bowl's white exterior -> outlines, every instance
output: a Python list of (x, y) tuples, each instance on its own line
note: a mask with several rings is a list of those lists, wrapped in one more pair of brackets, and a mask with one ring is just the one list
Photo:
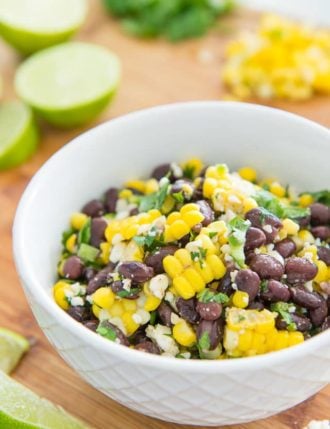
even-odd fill
[(265, 175), (279, 177), (285, 182), (296, 184), (299, 190), (315, 190), (329, 186), (330, 133), (327, 129), (291, 114), (276, 110), (247, 104), (235, 103), (199, 102), (160, 107), (135, 113), (106, 123), (80, 136), (53, 156), (34, 177), (25, 192), (17, 212), (14, 229), (14, 254), (21, 280), (34, 313), (43, 331), (65, 360), (86, 380), (99, 390), (119, 402), (139, 412), (169, 421), (206, 426), (241, 423), (266, 417), (293, 406), (314, 394), (330, 381), (330, 330), (296, 347), (264, 356), (224, 361), (188, 361), (151, 355), (132, 350), (105, 340), (77, 323), (56, 306), (51, 297), (51, 286), (55, 278), (55, 267), (60, 248), (61, 232), (66, 228), (69, 215), (91, 198), (101, 194), (109, 186), (122, 184), (127, 178), (145, 175), (157, 164), (175, 160), (183, 160), (196, 155), (208, 162), (226, 162), (233, 169), (243, 165), (253, 165)]

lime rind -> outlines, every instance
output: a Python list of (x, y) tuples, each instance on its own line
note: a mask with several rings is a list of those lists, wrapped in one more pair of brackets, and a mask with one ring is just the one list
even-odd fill
[(57, 406), (46, 400), (41, 398), (31, 391), (22, 385), (18, 383), (0, 371), (0, 427), (6, 429), (87, 429), (87, 426), (72, 416), (65, 412), (62, 408)]
[(9, 373), (15, 368), (21, 359), (23, 355), (29, 348), (29, 342), (24, 337), (9, 330), (4, 328), (0, 328), (0, 370)]

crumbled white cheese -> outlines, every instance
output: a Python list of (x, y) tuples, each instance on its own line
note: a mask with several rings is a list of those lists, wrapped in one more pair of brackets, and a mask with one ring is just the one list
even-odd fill
[(120, 243), (122, 241), (124, 241), (124, 236), (123, 238), (122, 234), (118, 233), (114, 235), (112, 239), (112, 244), (114, 245)]
[(142, 319), (140, 315), (136, 313), (135, 312), (132, 316), (133, 321), (138, 324), (141, 325), (142, 323)]
[(231, 183), (232, 187), (232, 189), (238, 191), (244, 195), (244, 196), (249, 197), (255, 194), (255, 189), (254, 185), (250, 182), (242, 178), (238, 173), (234, 172), (234, 173), (229, 174), (229, 179)]
[(144, 307), (146, 300), (147, 299), (145, 294), (144, 293), (140, 293), (140, 294), (137, 300), (136, 301), (137, 307), (140, 308), (144, 308)]
[(100, 321), (109, 320), (111, 316), (110, 315), (108, 311), (104, 309), (101, 309), (99, 313), (99, 316), (98, 317)]
[(85, 299), (87, 299), (85, 300), (91, 304), (93, 303), (93, 299), (92, 295), (87, 295)]
[(154, 340), (161, 349), (161, 350), (171, 356), (175, 356), (179, 353), (179, 349), (174, 339), (170, 336), (172, 332), (169, 327), (162, 325), (158, 324), (155, 326), (149, 325), (146, 329), (146, 334), (150, 339)]
[(150, 224), (143, 224), (139, 226), (137, 233), (138, 235), (142, 235), (146, 233), (150, 230), (151, 226)]
[(183, 173), (181, 167), (177, 164), (175, 163), (171, 163), (171, 170), (175, 178), (179, 178), (182, 177)]
[(308, 423), (308, 425), (303, 429), (330, 429), (330, 420), (316, 421), (318, 420), (313, 420)]
[(133, 315), (132, 317), (134, 321), (138, 324), (143, 325), (147, 324), (150, 320), (150, 313), (143, 309), (138, 309)]
[(175, 325), (181, 321), (182, 320), (178, 315), (173, 312), (171, 314), (171, 319), (170, 319), (172, 324)]
[(123, 289), (127, 291), (130, 291), (131, 287), (132, 280), (130, 279), (126, 279), (126, 278), (122, 280)]
[(159, 274), (152, 278), (149, 283), (149, 289), (152, 294), (156, 297), (160, 299), (164, 297), (166, 289), (168, 288), (169, 284), (169, 280), (166, 274)]
[(109, 260), (114, 263), (116, 263), (123, 260), (126, 248), (126, 244), (123, 242), (121, 242), (116, 244), (112, 247)]
[(306, 282), (304, 285), (304, 286), (309, 292), (313, 292), (313, 281), (308, 281), (310, 282)]
[(268, 233), (272, 233), (272, 229), (271, 225), (267, 224), (262, 227), (262, 228), (264, 231)]
[(160, 216), (153, 221), (152, 225), (156, 230), (157, 231), (161, 232), (164, 231), (166, 222), (166, 217), (164, 216)]
[(240, 200), (236, 195), (232, 194), (230, 196), (229, 194), (228, 200), (230, 203), (235, 204), (240, 204), (241, 202)]
[(126, 335), (127, 335), (127, 332), (122, 320), (120, 317), (110, 317), (109, 316), (108, 321), (117, 327)]
[(238, 273), (238, 270), (233, 270), (235, 271), (230, 272), (230, 277), (232, 282), (235, 282), (236, 277)]
[(186, 359), (190, 359), (191, 355), (191, 353), (189, 352), (183, 352), (179, 355), (183, 358)]
[(71, 284), (70, 288), (72, 292), (74, 295), (78, 295), (80, 291), (80, 283), (78, 282)]
[(238, 287), (236, 283), (232, 283), (231, 286), (233, 289), (237, 291), (238, 289)]
[(195, 252), (199, 252), (201, 247), (202, 247), (202, 241), (198, 239), (199, 240), (197, 240), (187, 243), (186, 248), (187, 251), (191, 253)]
[(70, 302), (71, 304), (71, 306), (83, 306), (84, 304), (84, 300), (80, 297), (76, 296), (76, 297), (71, 298)]
[(310, 260), (308, 261), (313, 262), (313, 253), (309, 252), (305, 252), (303, 256), (301, 256), (305, 259)]

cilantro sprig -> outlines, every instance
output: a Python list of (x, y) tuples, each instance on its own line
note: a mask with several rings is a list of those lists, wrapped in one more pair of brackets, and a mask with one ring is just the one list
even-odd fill
[(229, 222), (230, 233), (228, 237), (228, 241), (230, 248), (230, 253), (234, 260), (240, 267), (244, 267), (245, 263), (245, 259), (244, 248), (246, 237), (246, 233), (251, 224), (248, 220), (245, 220), (238, 216), (234, 218)]
[(142, 212), (146, 212), (153, 209), (161, 209), (162, 206), (168, 193), (169, 185), (169, 181), (167, 178), (163, 178), (162, 181), (163, 182), (158, 191), (154, 193), (144, 196), (143, 195), (140, 199), (139, 206), (139, 211)]
[[(318, 192), (306, 192), (313, 197), (314, 201), (327, 205), (329, 208), (330, 206), (330, 190), (322, 190)], [(303, 194), (307, 193), (305, 192)]]
[(197, 295), (199, 301), (205, 303), (215, 302), (217, 303), (226, 304), (229, 302), (229, 298), (226, 294), (222, 293), (221, 292), (217, 293), (216, 292), (206, 288)]
[(201, 247), (199, 247), (197, 251), (194, 251), (190, 252), (191, 256), (191, 259), (196, 262), (198, 261), (201, 268), (203, 268), (204, 263), (206, 258), (207, 253), (207, 249), (205, 249)]
[(155, 228), (153, 227), (152, 227), (148, 234), (141, 236), (136, 236), (132, 239), (140, 246), (143, 247), (145, 251), (152, 252), (157, 249), (157, 248), (162, 247), (165, 245), (164, 238), (163, 234), (158, 234)]
[(285, 302), (280, 301), (271, 305), (271, 310), (274, 312), (278, 313), (283, 320), (287, 325), (287, 329), (290, 331), (293, 331), (297, 329), (296, 323), (293, 322), (293, 320), (292, 315), (290, 311), (293, 307), (293, 305)]
[(101, 322), (97, 328), (96, 331), (97, 333), (111, 341), (115, 341), (117, 337), (117, 335), (115, 331), (110, 325), (111, 324), (107, 323)]
[(288, 218), (293, 220), (301, 218), (308, 216), (310, 212), (309, 208), (304, 208), (297, 206), (293, 204), (287, 205), (283, 204), (278, 198), (271, 193), (266, 190), (259, 190), (254, 197), (260, 207), (264, 208), (265, 210), (281, 219)]

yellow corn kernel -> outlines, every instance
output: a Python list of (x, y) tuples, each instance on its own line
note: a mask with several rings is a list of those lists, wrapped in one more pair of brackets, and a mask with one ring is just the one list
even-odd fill
[(211, 269), (213, 273), (214, 277), (214, 279), (218, 279), (222, 278), (225, 274), (226, 272), (226, 268), (224, 264), (218, 256), (214, 255), (208, 255), (206, 259), (207, 264)]
[(226, 179), (228, 175), (228, 167), (224, 164), (219, 164), (212, 166), (208, 167), (205, 173), (205, 177), (208, 178), (214, 178), (219, 180)]
[(101, 308), (94, 304), (92, 306), (92, 311), (96, 318), (97, 317), (99, 320), (99, 316), (100, 314)]
[(176, 241), (175, 237), (172, 235), (171, 230), (169, 225), (167, 225), (165, 226), (164, 237), (164, 242), (167, 243), (171, 242)]
[(137, 235), (139, 227), (138, 225), (128, 225), (122, 229), (121, 233), (122, 235), (125, 240), (129, 240), (135, 236)]
[(160, 211), (156, 209), (151, 209), (153, 210), (149, 210), (148, 215), (150, 216), (150, 220), (151, 222), (162, 216), (161, 212)]
[(125, 185), (127, 188), (131, 188), (140, 192), (143, 193), (145, 192), (146, 185), (145, 182), (144, 182), (140, 180), (130, 180), (125, 183)]
[(74, 253), (76, 250), (77, 235), (76, 234), (72, 234), (67, 240), (65, 244), (66, 249), (71, 253)]
[(186, 279), (196, 292), (198, 292), (202, 291), (205, 287), (205, 282), (199, 273), (191, 267), (185, 270), (182, 276)]
[(207, 178), (204, 180), (203, 187), (203, 196), (206, 198), (210, 199), (212, 196), (218, 184), (216, 179), (211, 178)]
[(323, 282), (327, 281), (328, 277), (328, 268), (325, 262), (321, 260), (317, 260), (315, 263), (317, 266), (318, 270), (317, 274), (314, 278), (313, 280), (317, 283), (319, 284)]
[(315, 240), (313, 236), (310, 231), (306, 230), (302, 230), (298, 232), (298, 236), (303, 242), (314, 243)]
[(169, 225), (173, 224), (175, 221), (180, 220), (181, 220), (181, 214), (179, 212), (175, 211), (176, 212), (172, 212), (167, 218), (166, 223)]
[(119, 196), (120, 199), (126, 199), (126, 200), (133, 196), (133, 194), (132, 190), (128, 189), (124, 189), (120, 191), (118, 196)]
[(110, 309), (113, 304), (115, 299), (115, 295), (109, 287), (102, 287), (97, 290), (96, 290), (92, 296), (93, 301), (93, 305), (94, 304), (103, 309)]
[(204, 165), (202, 161), (198, 158), (192, 158), (184, 163), (183, 165), (182, 163), (182, 169), (184, 170), (188, 170), (192, 172), (192, 177), (194, 177), (198, 176), (204, 167)]
[(80, 230), (84, 226), (88, 219), (88, 217), (86, 214), (82, 213), (73, 213), (70, 220), (71, 227), (77, 230)]
[(63, 281), (59, 281), (54, 285), (53, 290), (54, 299), (58, 306), (65, 310), (68, 310), (70, 306), (66, 296), (66, 291), (70, 291), (70, 285), (67, 283)]
[(170, 195), (168, 195), (165, 199), (165, 200), (161, 208), (162, 213), (166, 214), (170, 212), (174, 208), (175, 204), (175, 199)]
[(263, 334), (267, 334), (272, 331), (275, 327), (275, 319), (274, 314), (267, 311), (267, 313), (264, 311), (259, 318), (257, 325), (255, 327), (255, 331)]
[(256, 351), (258, 353), (256, 354), (261, 354), (265, 352), (266, 350), (266, 336), (263, 334), (256, 332), (254, 332), (252, 338), (252, 340), (251, 349)]
[(284, 331), (278, 331), (277, 334), (273, 348), (273, 350), (280, 350), (288, 347), (289, 345), (289, 333), (290, 332), (282, 330)]
[(303, 207), (307, 207), (313, 203), (313, 197), (309, 194), (302, 194), (299, 199), (299, 204)]
[(103, 263), (106, 264), (109, 262), (110, 253), (111, 245), (109, 242), (104, 242), (100, 244), (100, 246), (101, 252), (100, 257)]
[(304, 337), (302, 333), (297, 331), (292, 331), (294, 332), (290, 332), (289, 335), (288, 345), (289, 347), (295, 345), (300, 344), (300, 343), (304, 342)]
[(198, 273), (203, 279), (206, 282), (204, 283), (209, 283), (214, 280), (214, 276), (212, 271), (210, 267), (205, 263), (202, 264), (202, 267), (201, 267), (199, 262), (194, 262), (193, 266)]
[(181, 248), (174, 253), (175, 258), (177, 258), (183, 266), (184, 267), (189, 267), (192, 263), (191, 256), (189, 251), (183, 248)]
[(249, 296), (246, 292), (237, 290), (233, 295), (232, 298), (233, 305), (238, 308), (246, 308), (249, 304)]
[(267, 332), (266, 339), (266, 343), (267, 351), (271, 351), (274, 350), (274, 345), (277, 338), (277, 329), (273, 328)]
[(182, 276), (178, 276), (173, 279), (173, 285), (178, 295), (185, 299), (189, 299), (193, 297), (195, 295), (195, 291), (191, 284), (189, 283), (187, 279)]
[(176, 220), (176, 221), (172, 223), (169, 227), (169, 231), (172, 236), (177, 240), (181, 239), (183, 237), (188, 234), (189, 234), (190, 230), (189, 226), (182, 220)]
[(157, 180), (155, 179), (149, 179), (145, 184), (145, 194), (147, 194), (147, 195), (158, 191), (159, 189), (159, 185)]
[(110, 315), (113, 317), (121, 317), (125, 310), (123, 306), (121, 301), (115, 301), (109, 310), (108, 310)]
[(238, 170), (239, 175), (244, 179), (248, 181), (252, 182), (256, 181), (257, 177), (257, 173), (256, 170), (250, 167), (243, 167)]
[(190, 228), (194, 226), (199, 223), (201, 223), (204, 219), (204, 215), (200, 212), (197, 210), (191, 210), (193, 211), (186, 212), (182, 214), (182, 219)]
[(256, 201), (251, 197), (248, 197), (243, 199), (243, 210), (244, 214), (253, 209), (257, 207), (258, 207), (258, 205)]
[(133, 318), (131, 313), (127, 312), (125, 312), (121, 317), (122, 320), (128, 336), (132, 335), (138, 329), (140, 325), (135, 322)]
[(142, 213), (138, 215), (137, 220), (138, 224), (141, 225), (149, 224), (150, 222), (150, 217), (148, 213)]
[(197, 241), (201, 241), (202, 245), (201, 247), (205, 250), (207, 250), (207, 254), (212, 254), (217, 253), (217, 249), (215, 245), (209, 236), (204, 234), (199, 234), (196, 238), (195, 240)]
[(150, 296), (147, 296), (146, 303), (145, 301), (144, 308), (145, 310), (150, 312), (156, 310), (159, 306), (162, 300), (152, 295), (148, 295)]
[(120, 222), (116, 220), (112, 221), (111, 221), (106, 228), (105, 232), (105, 236), (108, 242), (112, 244), (112, 240), (115, 235), (120, 232), (120, 228), (121, 226)]
[(172, 279), (178, 276), (182, 273), (183, 269), (183, 267), (181, 263), (173, 256), (171, 255), (167, 255), (163, 260), (163, 266), (165, 271)]
[(295, 222), (290, 219), (287, 218), (282, 221), (282, 223), (283, 225), (280, 231), (280, 238), (283, 239), (287, 237), (289, 235), (295, 235), (298, 233), (299, 229), (299, 225)]
[(190, 324), (189, 324), (184, 320), (180, 320), (180, 322), (176, 324), (173, 328), (173, 336), (176, 341), (181, 345), (186, 347), (190, 347), (194, 345), (195, 344), (197, 340), (196, 335), (193, 329)]
[(197, 204), (192, 203), (188, 203), (188, 204), (183, 205), (181, 209), (180, 210), (181, 215), (183, 215), (192, 211), (199, 211), (199, 208)]
[(277, 182), (273, 182), (270, 186), (270, 192), (277, 196), (277, 197), (281, 198), (285, 196), (286, 192), (285, 188), (282, 186)]
[(238, 346), (239, 350), (243, 352), (247, 352), (248, 351), (252, 348), (252, 344), (253, 334), (251, 330), (245, 330), (240, 336), (239, 334)]
[(121, 301), (125, 310), (126, 311), (131, 312), (135, 312), (137, 308), (137, 305), (135, 300), (131, 300), (123, 298)]

